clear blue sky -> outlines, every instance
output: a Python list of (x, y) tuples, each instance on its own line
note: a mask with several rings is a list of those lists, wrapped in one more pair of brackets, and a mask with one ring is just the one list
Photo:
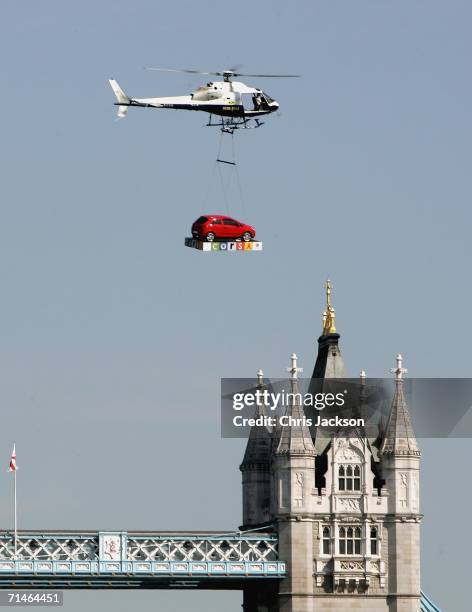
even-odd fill
[[(308, 373), (313, 367), (325, 278), (331, 276), (345, 359), (351, 375), (364, 368), (370, 376), (384, 376), (401, 350), (412, 376), (469, 376), (472, 333), (470, 276), (471, 4), (465, 1), (329, 1), (211, 3), (200, 2), (4, 0), (0, 9), (0, 62), (2, 69), (0, 275), (2, 290), (0, 323), (3, 421), (0, 442), (6, 465), (13, 439), (18, 449), (21, 528), (226, 529), (239, 525), (241, 441), (219, 439), (219, 377), (252, 375), (262, 366), (269, 376), (281, 376), (294, 350)], [(203, 212), (227, 212), (222, 190), (213, 171), (219, 137), (198, 113), (132, 109), (125, 121), (117, 122), (107, 78), (114, 77), (132, 96), (183, 95), (203, 82), (198, 77), (145, 72), (143, 65), (219, 69), (238, 63), (248, 72), (298, 72), (302, 80), (245, 80), (263, 88), (280, 102), (281, 112), (260, 129), (235, 136), (244, 201), (234, 197), (229, 212), (255, 226), (266, 247), (261, 254), (201, 254), (182, 247), (191, 222)], [(470, 441), (423, 442), (423, 586), (446, 610), (464, 609), (469, 545), (460, 552), (444, 521), (455, 502), (462, 508), (471, 503), (470, 491), (455, 486), (469, 479)], [(100, 609), (127, 610), (133, 601), (167, 610), (239, 610), (240, 595), (162, 593), (144, 594), (66, 593), (65, 611), (82, 610), (85, 598)], [(0, 524), (11, 526), (10, 483), (0, 481)]]

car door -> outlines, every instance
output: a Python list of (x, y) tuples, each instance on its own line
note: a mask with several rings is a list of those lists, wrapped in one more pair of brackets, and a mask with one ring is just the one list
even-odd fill
[(234, 239), (240, 237), (240, 224), (233, 219), (224, 219), (223, 224), (225, 233), (225, 237)]
[(223, 238), (225, 237), (224, 232), (224, 227), (221, 219), (213, 219), (212, 222), (211, 230), (215, 235), (218, 238)]

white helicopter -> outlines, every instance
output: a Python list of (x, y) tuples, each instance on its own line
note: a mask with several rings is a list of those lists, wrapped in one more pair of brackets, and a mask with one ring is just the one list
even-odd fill
[[(234, 129), (245, 128), (256, 128), (263, 125), (259, 117), (273, 113), (279, 109), (279, 103), (259, 88), (250, 87), (241, 82), (231, 80), (235, 77), (276, 78), (292, 78), (300, 75), (242, 74), (233, 69), (216, 72), (203, 72), (189, 69), (182, 70), (155, 68), (147, 69), (165, 72), (178, 72), (217, 76), (223, 77), (223, 81), (209, 82), (205, 85), (200, 87), (189, 95), (183, 96), (148, 98), (131, 98), (127, 96), (116, 80), (110, 79), (109, 82), (118, 101), (114, 104), (118, 107), (117, 117), (124, 118), (130, 106), (201, 111), (209, 113), (210, 117), (207, 125), (220, 127), (222, 131), (233, 133)], [(220, 122), (212, 123), (212, 114), (221, 118)]]

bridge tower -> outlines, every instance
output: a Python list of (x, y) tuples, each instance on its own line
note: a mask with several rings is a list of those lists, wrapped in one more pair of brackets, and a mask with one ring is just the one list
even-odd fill
[[(243, 477), (243, 529), (273, 528), (279, 536), (279, 557), (287, 562), (287, 576), (262, 590), (249, 585), (244, 589), (244, 612), (344, 612), (349, 609), (368, 612), (420, 612), (420, 572), (419, 453), (403, 389), (404, 370), (401, 356), (397, 356), (397, 363), (394, 369), (395, 389), (386, 426), (373, 439), (361, 428), (347, 437), (324, 435), (322, 430), (300, 425), (305, 409), (296, 399), (287, 407), (287, 414), (295, 418), (294, 425), (274, 430), (255, 428), (250, 435), (241, 469)], [(311, 384), (318, 385), (328, 378), (347, 378), (335, 324), (335, 312), (331, 302), (332, 283), (326, 282), (326, 306)], [(292, 393), (299, 392), (297, 355), (292, 355), (289, 371)], [(361, 386), (366, 375), (361, 372)], [(260, 374), (259, 385), (264, 385)]]

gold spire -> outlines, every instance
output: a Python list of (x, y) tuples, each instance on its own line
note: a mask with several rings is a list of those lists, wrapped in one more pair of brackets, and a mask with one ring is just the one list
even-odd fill
[(332, 286), (331, 282), (328, 278), (325, 284), (326, 296), (326, 309), (323, 313), (323, 330), (322, 335), (326, 335), (336, 333), (335, 320), (335, 311), (331, 303), (331, 298)]

